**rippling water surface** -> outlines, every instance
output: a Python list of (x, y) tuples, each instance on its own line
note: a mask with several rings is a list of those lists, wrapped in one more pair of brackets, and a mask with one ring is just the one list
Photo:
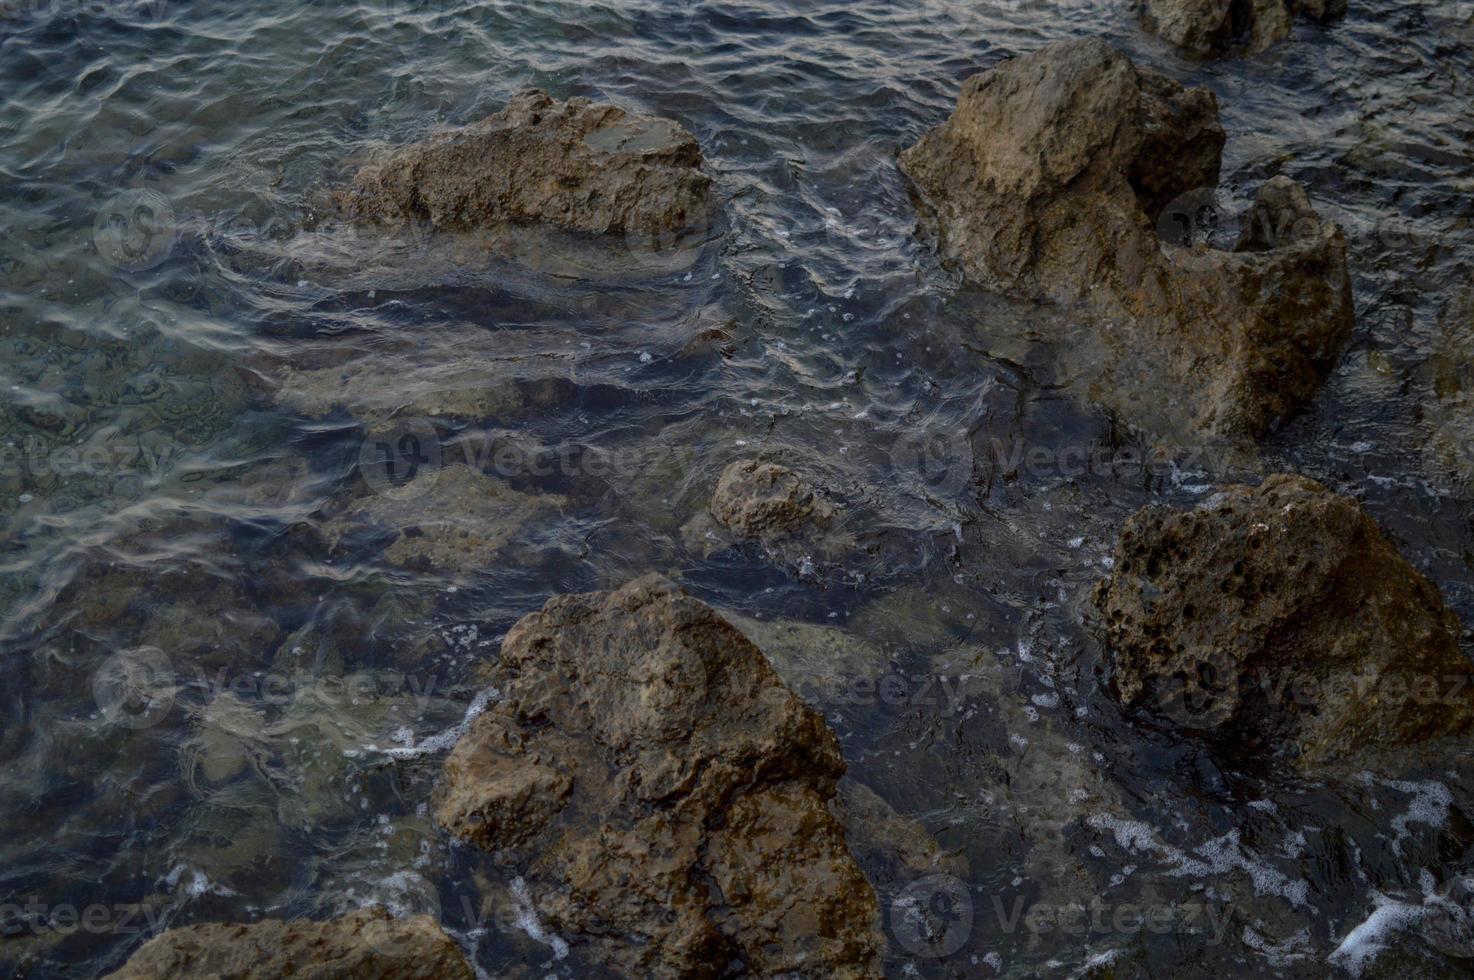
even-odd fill
[[(231, 2), (0, 2), (0, 380), (3, 696), (0, 731), (0, 893), (9, 903), (0, 962), (27, 977), (95, 976), (117, 967), (152, 929), (182, 922), (327, 915), (372, 901), (440, 916), (490, 976), (590, 976), (529, 934), (507, 887), (435, 833), (426, 808), (437, 767), (507, 626), (555, 593), (603, 588), (661, 570), (739, 621), (840, 732), (851, 775), (956, 852), (972, 906), (951, 956), (893, 931), (887, 970), (893, 976), (1325, 976), (1340, 942), (1385, 898), (1418, 905), (1427, 887), (1469, 867), (1474, 791), (1466, 761), (1438, 761), (1407, 781), (1292, 782), (1217, 764), (1191, 744), (1121, 714), (1108, 695), (1084, 608), (1124, 518), (1149, 499), (1191, 504), (1221, 485), (1291, 468), (1362, 500), (1466, 623), (1474, 623), (1474, 277), (1474, 22), (1469, 4), (1352, 0), (1349, 17), (1249, 60), (1192, 61), (1139, 31), (1126, 3), (977, 0), (238, 3)], [(1291, 174), (1350, 235), (1358, 328), (1317, 402), (1257, 447), (1176, 452), (1146, 473), (1129, 460), (1152, 447), (1096, 409), (1058, 313), (1006, 303), (961, 284), (921, 242), (896, 154), (951, 111), (961, 79), (1012, 55), (1075, 35), (1104, 35), (1145, 65), (1217, 93), (1228, 135), (1222, 191), (1230, 212), (1269, 174)], [(369, 151), (481, 118), (530, 85), (677, 118), (699, 138), (722, 208), (697, 240), (658, 252), (543, 234), (420, 238), (344, 228), (326, 209), (328, 192)], [(714, 545), (698, 518), (722, 467), (751, 454), (790, 463), (845, 507), (835, 540), (784, 550)], [(1013, 913), (1089, 901), (1166, 910), (1170, 928), (1029, 929)], [(1392, 931), (1370, 972), (1447, 977), (1468, 971), (1474, 947)], [(409, 425), (439, 447), (430, 487), (375, 484), (375, 440)], [(121, 669), (165, 667), (175, 682), (120, 722), (107, 709)], [(885, 909), (913, 882), (867, 857)], [(98, 929), (57, 926), (61, 906), (105, 906)]]

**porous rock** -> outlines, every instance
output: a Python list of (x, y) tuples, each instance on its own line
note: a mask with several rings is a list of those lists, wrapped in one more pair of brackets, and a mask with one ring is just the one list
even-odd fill
[(845, 766), (835, 737), (819, 714), (788, 691), (758, 649), (708, 607), (658, 576), (646, 576), (611, 592), (556, 597), (512, 627), (490, 680), (502, 697), (475, 721), (447, 759), (437, 808), (438, 820), (457, 836), (515, 862), (523, 872), (529, 895), (548, 929), (581, 945), (595, 961), (628, 976), (717, 977), (741, 971), (760, 976), (875, 977), (877, 901), (846, 846), (842, 827), (828, 807)]
[(794, 471), (783, 465), (748, 459), (733, 462), (720, 475), (709, 506), (710, 513), (717, 522), (741, 536), (762, 538), (780, 535), (811, 521), (821, 523), (833, 516), (833, 507), (817, 495)]
[(1223, 53), (1241, 47), (1251, 54), (1258, 53), (1291, 36), (1296, 14), (1323, 23), (1345, 16), (1347, 0), (1145, 0), (1142, 7), (1142, 22), (1145, 29), (1180, 47), (1204, 56)]
[(300, 980), (473, 980), (474, 974), (456, 943), (428, 916), (395, 919), (382, 909), (368, 907), (332, 921), (266, 920), (252, 924), (208, 923), (173, 928), (145, 943), (111, 979), (116, 980), (280, 980), (285, 977)]
[(350, 186), (335, 193), (338, 204), (351, 216), (393, 224), (427, 221), (438, 229), (460, 230), (493, 228), (510, 224), (548, 224), (574, 231), (654, 236), (679, 232), (705, 220), (711, 180), (701, 172), (701, 150), (693, 137), (677, 123), (577, 97), (561, 102), (536, 89), (516, 94), (503, 110), (481, 121), (396, 150), (360, 169)]
[(1247, 222), (1271, 230), (1227, 252), (1189, 241), (1164, 243), (1157, 231), (1195, 218), (1178, 212), (1217, 181), (1224, 138), (1213, 94), (1137, 68), (1125, 56), (1097, 38), (1057, 43), (967, 79), (953, 115), (901, 155), (901, 167), (914, 181), (922, 224), (936, 238), (943, 258), (979, 284), (999, 292), (1081, 308), (1104, 343), (1117, 380), (1140, 379), (1145, 402), (1170, 402), (1197, 432), (1259, 435), (1313, 396), (1349, 335), (1354, 319), (1343, 232), (1318, 218), (1301, 191), (1285, 178), (1274, 178), (1261, 190)]
[(1142, 707), (1235, 752), (1287, 754), (1302, 763), (1344, 759), (1365, 748), (1395, 747), (1469, 731), (1474, 715), (1474, 669), (1459, 647), (1457, 618), (1445, 608), (1436, 587), (1405, 560), (1360, 505), (1305, 477), (1275, 474), (1258, 487), (1232, 486), (1192, 511), (1151, 505), (1130, 518), (1119, 537), (1112, 574), (1095, 592), (1117, 693), (1126, 707)]

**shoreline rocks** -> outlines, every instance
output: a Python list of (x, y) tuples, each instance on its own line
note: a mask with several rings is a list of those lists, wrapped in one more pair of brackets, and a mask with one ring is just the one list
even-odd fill
[(395, 150), (359, 169), (350, 186), (335, 191), (336, 202), (349, 216), (395, 225), (427, 221), (439, 230), (485, 229), (510, 224), (549, 224), (573, 231), (652, 237), (676, 233), (706, 221), (711, 181), (701, 170), (701, 149), (691, 134), (675, 122), (577, 98), (559, 102), (537, 89), (516, 94), (503, 110), (479, 122)]
[(1292, 35), (1295, 16), (1301, 16), (1324, 24), (1344, 16), (1347, 10), (1347, 0), (1143, 0), (1141, 21), (1145, 30), (1194, 53), (1204, 56), (1221, 54), (1241, 46), (1249, 54), (1257, 54)]
[[(1233, 252), (1161, 241), (1156, 228), (1175, 222), (1184, 203), (1217, 183), (1224, 136), (1212, 94), (1139, 69), (1103, 40), (1087, 39), (1054, 44), (967, 79), (952, 116), (901, 154), (900, 166), (913, 182), (923, 228), (936, 239), (943, 259), (985, 289), (1084, 309), (1105, 345), (1109, 390), (1136, 382), (1141, 403), (1176, 398), (1190, 426), (1206, 434), (1260, 435), (1312, 397), (1349, 336), (1354, 321), (1344, 235), (1334, 224), (1319, 220), (1302, 191), (1282, 176), (1266, 183), (1249, 214), (1251, 226), (1269, 229), (1249, 235)], [(1147, 410), (1124, 395), (1126, 412)]]
[(310, 977), (322, 980), (374, 977), (383, 980), (474, 980), (474, 973), (457, 944), (428, 916), (395, 919), (380, 908), (365, 908), (331, 921), (266, 920), (250, 924), (210, 923), (172, 928), (146, 942), (119, 970), (109, 975), (110, 980), (203, 980), (225, 976), (237, 980), (278, 980), (285, 977)]
[(1338, 761), (1365, 750), (1406, 745), (1474, 730), (1474, 668), (1459, 647), (1459, 625), (1432, 583), (1408, 564), (1360, 505), (1307, 478), (1280, 474), (1255, 487), (1232, 486), (1193, 511), (1148, 506), (1130, 519), (1119, 537), (1112, 576), (1098, 586), (1093, 602), (1100, 613), (1117, 696), (1129, 710), (1143, 707), (1238, 753), (1288, 752), (1298, 765)]
[(452, 833), (522, 868), (533, 904), (551, 931), (581, 945), (593, 959), (626, 976), (717, 977), (739, 964), (757, 976), (877, 977), (877, 899), (846, 846), (843, 829), (830, 808), (844, 765), (837, 740), (820, 715), (789, 692), (757, 648), (711, 609), (654, 574), (610, 592), (556, 597), (512, 627), (489, 679), (503, 696), (474, 721), (445, 763), (436, 819)]

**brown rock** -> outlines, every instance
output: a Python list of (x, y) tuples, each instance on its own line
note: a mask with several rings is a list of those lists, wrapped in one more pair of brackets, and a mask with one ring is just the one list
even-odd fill
[(677, 123), (575, 98), (559, 103), (542, 91), (532, 90), (515, 95), (506, 108), (482, 121), (397, 150), (359, 170), (351, 186), (336, 192), (338, 202), (350, 215), (393, 224), (428, 221), (438, 229), (492, 228), (508, 224), (546, 223), (574, 231), (652, 236), (678, 232), (705, 219), (711, 180), (700, 171), (701, 152), (694, 138)]
[(267, 920), (251, 924), (210, 923), (170, 929), (143, 945), (120, 970), (110, 975), (113, 980), (307, 980), (474, 980), (473, 972), (456, 943), (428, 915), (396, 920), (383, 910), (370, 907), (330, 921), (293, 921)]
[(1117, 693), (1127, 707), (1144, 706), (1231, 749), (1250, 753), (1286, 749), (1302, 763), (1339, 760), (1367, 747), (1397, 746), (1468, 731), (1474, 716), (1474, 669), (1458, 647), (1458, 620), (1444, 608), (1437, 588), (1405, 561), (1359, 504), (1301, 476), (1275, 475), (1256, 488), (1235, 485), (1192, 512), (1150, 506), (1130, 518), (1118, 542), (1112, 576), (1098, 587), (1095, 602), (1101, 614)]
[(1249, 54), (1258, 53), (1292, 36), (1294, 15), (1299, 14), (1323, 23), (1343, 16), (1347, 8), (1346, 0), (1144, 0), (1141, 20), (1145, 29), (1179, 46), (1204, 56), (1223, 53), (1236, 48), (1245, 48)]
[(785, 466), (753, 460), (740, 460), (729, 465), (720, 476), (709, 507), (712, 517), (719, 523), (740, 535), (748, 537), (772, 537), (792, 530), (809, 521), (822, 522), (833, 516), (833, 508), (804, 483), (798, 475)]
[(505, 854), (522, 866), (534, 905), (552, 932), (585, 942), (592, 956), (624, 976), (717, 977), (740, 967), (760, 976), (875, 977), (877, 899), (846, 848), (842, 829), (828, 807), (844, 765), (836, 739), (819, 714), (789, 693), (758, 649), (708, 607), (658, 576), (647, 576), (612, 592), (558, 597), (520, 621), (507, 636), (491, 679), (503, 697), (475, 721), (447, 760), (437, 808), (439, 821), (461, 838)]
[(943, 257), (980, 285), (1000, 292), (1083, 307), (1105, 344), (1108, 371), (1120, 386), (1137, 377), (1141, 403), (1181, 402), (1184, 417), (1199, 431), (1260, 433), (1311, 397), (1354, 323), (1343, 233), (1331, 223), (1315, 220), (1307, 200), (1283, 189), (1279, 177), (1263, 190), (1255, 217), (1277, 206), (1303, 204), (1313, 224), (1295, 220), (1290, 226), (1310, 233), (1230, 253), (1183, 241), (1182, 247), (1160, 241), (1156, 230), (1194, 217), (1177, 213), (1194, 186), (1210, 189), (1216, 183), (1224, 138), (1213, 95), (1138, 69), (1102, 40), (1057, 43), (966, 80), (953, 116), (901, 155), (901, 166), (917, 186), (922, 222), (937, 239)]

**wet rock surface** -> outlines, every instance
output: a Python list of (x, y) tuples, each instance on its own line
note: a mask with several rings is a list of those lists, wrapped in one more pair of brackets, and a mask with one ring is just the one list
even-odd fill
[(1404, 560), (1361, 506), (1307, 478), (1276, 474), (1257, 487), (1233, 486), (1191, 512), (1150, 506), (1133, 517), (1120, 534), (1112, 576), (1098, 587), (1095, 598), (1113, 663), (1115, 689), (1127, 707), (1143, 707), (1239, 752), (1284, 751), (1302, 764), (1345, 759), (1363, 749), (1404, 745), (1469, 731), (1474, 718), (1474, 670), (1458, 646), (1458, 620), (1445, 608), (1436, 587)]
[(754, 460), (740, 460), (729, 465), (721, 474), (710, 502), (710, 514), (717, 522), (740, 536), (758, 538), (777, 537), (810, 522), (823, 524), (834, 515), (834, 508), (815, 493), (800, 476), (786, 466)]
[(677, 123), (575, 98), (561, 103), (540, 90), (529, 90), (512, 97), (505, 109), (478, 123), (397, 150), (361, 169), (350, 186), (336, 193), (337, 202), (349, 215), (394, 224), (427, 221), (439, 229), (464, 230), (514, 224), (545, 223), (576, 231), (654, 236), (680, 231), (705, 219), (711, 180), (700, 171), (701, 151), (694, 138)]
[(1347, 0), (1145, 0), (1142, 10), (1142, 24), (1147, 31), (1200, 55), (1221, 54), (1238, 47), (1253, 55), (1291, 37), (1296, 16), (1326, 23), (1344, 16), (1347, 9)]
[(1094, 316), (1107, 361), (1100, 397), (1129, 415), (1145, 415), (1164, 400), (1193, 427), (1207, 433), (1261, 433), (1309, 399), (1323, 380), (1354, 324), (1344, 234), (1334, 224), (1318, 220), (1302, 192), (1277, 177), (1262, 189), (1248, 218), (1263, 227), (1230, 253), (1187, 241), (1163, 242), (1157, 231), (1192, 222), (1193, 191), (1215, 185), (1224, 138), (1213, 94), (1135, 68), (1126, 57), (1101, 40), (1089, 39), (1055, 44), (967, 79), (952, 116), (901, 155), (901, 167), (915, 183), (923, 226), (936, 238), (944, 258), (982, 286), (1001, 292), (1082, 307)]
[(844, 767), (837, 740), (819, 715), (788, 691), (758, 649), (713, 611), (658, 576), (646, 576), (612, 592), (558, 597), (511, 629), (490, 680), (502, 697), (475, 721), (446, 761), (437, 819), (453, 833), (523, 867), (533, 904), (553, 932), (586, 945), (592, 956), (623, 975), (714, 977), (742, 968), (755, 975), (875, 977), (877, 898), (846, 848), (843, 830), (829, 807)]
[(213, 923), (180, 927), (163, 933), (140, 948), (121, 969), (109, 975), (115, 980), (198, 980), (227, 977), (243, 980), (279, 980), (286, 977), (310, 978), (379, 978), (383, 980), (471, 980), (475, 976), (458, 946), (430, 917), (394, 919), (381, 909), (364, 909), (335, 920), (321, 922), (268, 920), (251, 924)]

